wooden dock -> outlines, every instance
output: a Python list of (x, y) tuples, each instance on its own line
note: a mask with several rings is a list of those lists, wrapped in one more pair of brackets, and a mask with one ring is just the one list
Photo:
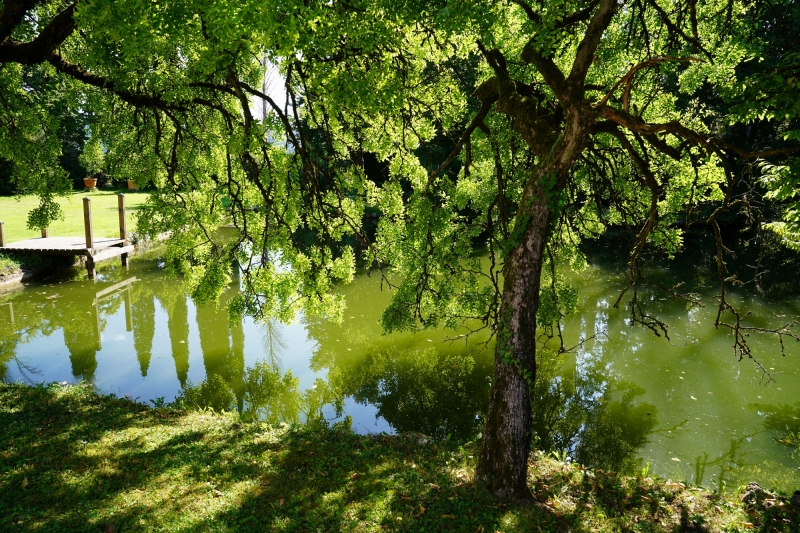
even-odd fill
[(134, 246), (129, 244), (127, 239), (126, 218), (124, 196), (121, 192), (118, 196), (118, 204), (120, 231), (120, 238), (94, 237), (92, 225), (91, 200), (87, 197), (83, 199), (85, 233), (84, 237), (49, 237), (49, 229), (42, 230), (42, 237), (10, 243), (5, 243), (4, 226), (0, 221), (0, 251), (7, 251), (45, 255), (78, 256), (85, 256), (87, 272), (90, 279), (94, 279), (96, 275), (96, 264), (102, 261), (120, 257), (123, 266), (127, 266), (128, 254), (134, 250)]

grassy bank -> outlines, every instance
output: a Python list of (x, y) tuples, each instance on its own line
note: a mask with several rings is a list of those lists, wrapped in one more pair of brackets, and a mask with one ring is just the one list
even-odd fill
[(738, 495), (720, 495), (661, 480), (588, 470), (539, 455), (531, 463), (531, 486), (539, 502), (529, 506), (499, 505), (473, 483), (475, 445), (425, 443), (415, 436), (357, 436), (344, 427), (273, 428), (260, 423), (242, 423), (236, 416), (165, 408), (154, 409), (122, 399), (99, 396), (88, 386), (51, 386), (0, 385), (0, 531), (452, 531), (471, 532), (558, 531), (800, 531), (799, 511), (780, 497), (747, 506)]
[[(58, 221), (50, 228), (50, 236), (84, 236), (83, 208), (82, 199), (88, 195), (92, 201), (93, 228), (95, 236), (116, 237), (119, 233), (117, 193), (121, 192), (125, 193), (129, 232), (135, 229), (134, 214), (147, 198), (148, 193), (135, 191), (99, 190), (95, 192), (76, 192), (64, 197), (57, 199), (64, 215), (64, 220)], [(19, 198), (11, 197), (0, 197), (0, 219), (4, 224), (6, 242), (10, 243), (40, 236), (40, 231), (27, 229), (27, 220), (28, 212), (39, 204), (36, 196), (24, 196)], [(58, 259), (20, 254), (4, 254), (0, 252), (0, 280), (18, 273), (23, 269), (36, 272), (49, 269)]]
[(14, 275), (20, 272), (21, 268), (21, 263), (18, 259), (10, 257), (0, 254), (0, 281), (7, 277)]
[[(147, 198), (149, 193), (123, 190), (121, 191), (104, 189), (89, 193), (85, 192), (76, 192), (57, 199), (65, 218), (53, 224), (50, 230), (50, 236), (84, 236), (83, 208), (82, 199), (87, 196), (92, 200), (93, 227), (95, 236), (116, 237), (119, 233), (117, 202), (117, 192), (125, 193), (129, 230), (135, 229), (132, 215)], [(13, 197), (0, 197), (0, 221), (4, 222), (6, 241), (12, 242), (41, 236), (39, 231), (27, 229), (27, 217), (30, 210), (38, 206), (39, 200), (34, 196), (24, 196), (19, 198)]]

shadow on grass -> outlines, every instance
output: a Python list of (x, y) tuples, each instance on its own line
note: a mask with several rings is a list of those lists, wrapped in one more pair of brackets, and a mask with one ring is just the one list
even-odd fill
[[(587, 471), (550, 460), (547, 467), (533, 466), (537, 476), (532, 489), (541, 502), (527, 507), (498, 505), (481, 489), (471, 486), (474, 445), (464, 448), (451, 444), (421, 443), (419, 436), (358, 436), (343, 427), (306, 426), (279, 430), (260, 423), (243, 423), (231, 415), (149, 408), (126, 400), (96, 396), (89, 385), (32, 387), (0, 384), (0, 528), (4, 531), (484, 531), (706, 531), (702, 516), (687, 506), (679, 517), (667, 510), (680, 499), (668, 487), (640, 482), (627, 485), (621, 476)], [(796, 515), (785, 529), (783, 522), (764, 523), (764, 531), (789, 531), (798, 525)], [(570, 501), (568, 507), (559, 507), (558, 499)]]

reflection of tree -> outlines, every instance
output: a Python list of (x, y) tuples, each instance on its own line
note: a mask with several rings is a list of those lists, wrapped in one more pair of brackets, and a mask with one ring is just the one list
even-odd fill
[[(289, 371), (282, 375), (279, 369), (266, 362), (260, 362), (244, 371), (240, 382), (234, 385), (224, 379), (220, 374), (212, 373), (201, 383), (185, 387), (177, 401), (193, 408), (212, 408), (218, 411), (236, 409), (245, 418), (262, 420), (274, 424), (282, 422), (292, 423), (300, 421), (300, 414), (303, 410), (305, 395), (301, 395), (298, 389), (299, 380)], [(237, 396), (235, 388), (241, 386), (241, 397)]]
[(457, 348), (444, 346), (421, 349), (415, 348), (404, 350), (398, 346), (365, 350), (360, 358), (340, 358), (337, 365), (330, 368), (328, 377), (332, 387), (342, 396), (351, 395), (357, 402), (375, 405), (383, 418), (398, 432), (418, 431), (436, 438), (443, 438), (449, 434), (456, 439), (465, 440), (475, 436), (481, 428), (481, 417), (488, 403), (490, 366), (489, 357), (477, 359), (473, 353), (459, 345)]
[(171, 351), (175, 365), (177, 376), (182, 388), (186, 385), (189, 367), (189, 330), (187, 296), (182, 291), (174, 297), (170, 298), (165, 296), (163, 299), (159, 298), (168, 315), (168, 327), (171, 347)]
[(582, 464), (618, 470), (634, 468), (638, 464), (634, 454), (646, 443), (656, 424), (656, 407), (648, 403), (634, 404), (635, 398), (645, 393), (644, 389), (630, 383), (614, 381), (607, 373), (596, 372), (584, 366), (579, 373), (573, 368), (564, 368), (559, 357), (542, 357), (537, 373), (534, 404), (533, 429), (540, 448), (547, 451), (565, 451)]
[(8, 301), (0, 303), (0, 381), (8, 381), (8, 374), (11, 363), (14, 362), (21, 376), (25, 379), (26, 373), (33, 374), (38, 373), (37, 369), (31, 367), (17, 356), (16, 351), (19, 344), (27, 342), (39, 332), (52, 333), (52, 323), (46, 319), (44, 312), (45, 307), (40, 300), (34, 303), (8, 299)]
[(95, 296), (96, 287), (92, 284), (80, 284), (62, 298), (53, 299), (52, 307), (48, 312), (55, 325), (61, 325), (64, 335), (65, 343), (69, 351), (73, 377), (92, 382), (97, 365), (96, 354), (101, 348), (101, 341), (100, 336), (106, 325), (106, 316), (113, 314), (119, 309), (123, 302), (122, 295), (115, 295), (97, 302)]
[(758, 411), (765, 415), (764, 422), (765, 429), (776, 431), (780, 433), (783, 438), (789, 435), (800, 434), (800, 401), (792, 406), (788, 404), (772, 405), (774, 404), (754, 404)]
[(217, 305), (207, 304), (198, 307), (196, 317), (204, 363), (207, 375), (217, 374), (223, 378), (232, 389), (235, 396), (238, 410), (243, 411), (244, 393), (243, 375), (244, 371), (244, 334), (241, 320), (231, 320), (226, 307), (230, 301), (239, 291), (238, 283), (234, 282), (228, 288), (221, 297)]
[(146, 377), (152, 355), (152, 349), (155, 331), (155, 308), (153, 284), (139, 282), (133, 284), (132, 293), (132, 314), (134, 347), (139, 364), (142, 377)]
[(716, 478), (718, 486), (723, 487), (728, 483), (727, 477), (742, 461), (744, 457), (740, 450), (742, 443), (750, 439), (754, 435), (746, 435), (738, 438), (731, 438), (728, 449), (715, 458), (711, 460), (707, 452), (695, 458), (695, 475), (694, 484), (699, 485), (703, 483), (706, 474), (706, 470), (711, 467), (719, 467), (719, 471)]
[(280, 366), (281, 362), (281, 356), (286, 347), (286, 343), (281, 330), (273, 319), (268, 319), (264, 321), (262, 326), (264, 350), (269, 359), (271, 365), (276, 366)]

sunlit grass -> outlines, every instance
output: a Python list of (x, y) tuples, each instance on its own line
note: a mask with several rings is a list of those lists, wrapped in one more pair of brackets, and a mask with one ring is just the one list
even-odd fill
[(273, 427), (259, 422), (243, 423), (236, 415), (165, 408), (153, 409), (127, 400), (97, 395), (89, 385), (32, 387), (0, 384), (0, 531), (413, 531), (508, 532), (725, 531), (798, 531), (800, 516), (782, 497), (771, 501), (768, 505), (746, 509), (735, 494), (723, 495), (653, 478), (590, 470), (538, 452), (531, 459), (530, 487), (537, 501), (531, 505), (500, 505), (474, 482), (476, 444), (418, 443), (415, 438), (355, 435), (344, 426)]
[[(127, 221), (128, 231), (135, 231), (135, 221), (133, 215), (147, 198), (149, 193), (136, 191), (103, 189), (95, 192), (75, 192), (57, 199), (65, 218), (53, 224), (50, 230), (50, 236), (84, 236), (83, 198), (88, 196), (91, 200), (93, 220), (93, 229), (96, 237), (117, 237), (119, 233), (117, 193), (121, 192), (125, 194), (126, 209), (128, 213)], [(18, 241), (41, 236), (40, 231), (27, 229), (27, 217), (30, 210), (38, 206), (39, 200), (34, 196), (24, 196), (19, 198), (13, 197), (0, 197), (0, 222), (4, 222), (6, 242), (11, 243)]]

